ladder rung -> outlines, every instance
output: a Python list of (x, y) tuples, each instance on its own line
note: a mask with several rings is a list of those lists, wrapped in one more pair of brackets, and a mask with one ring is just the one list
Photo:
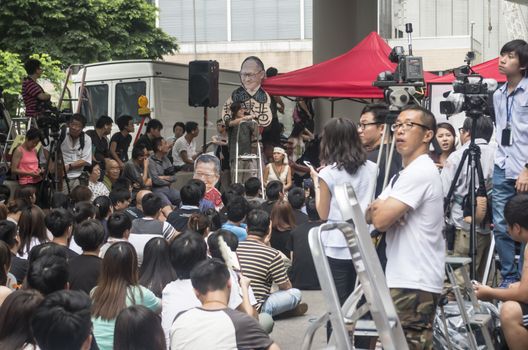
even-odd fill
[(373, 320), (358, 320), (355, 325), (354, 335), (357, 336), (370, 336), (368, 337), (378, 336), (378, 332), (375, 324)]
[(477, 313), (475, 314), (474, 314), (470, 317), (469, 324), (473, 326), (484, 327), (488, 326), (492, 320), (492, 319), (491, 315), (482, 313)]
[(248, 154), (246, 155), (242, 155), (237, 157), (237, 159), (247, 160), (248, 159), (257, 159), (259, 158), (258, 155), (252, 154)]

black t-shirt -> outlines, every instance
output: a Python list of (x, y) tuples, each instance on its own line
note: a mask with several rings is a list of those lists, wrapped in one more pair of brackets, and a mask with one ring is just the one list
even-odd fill
[(140, 136), (135, 145), (143, 145), (149, 151), (153, 151), (153, 145), (151, 139), (145, 134), (144, 134)]
[(306, 290), (318, 290), (320, 287), (311, 252), (308, 241), (308, 234), (311, 228), (319, 226), (322, 222), (308, 222), (296, 227), (290, 234), (290, 239), (286, 247), (293, 252), (293, 263), (289, 274), (290, 279), (294, 288)]
[(308, 222), (308, 216), (300, 210), (294, 209), (293, 212), (294, 217), (296, 226), (298, 226)]
[(91, 137), (92, 143), (92, 152), (96, 160), (100, 163), (102, 168), (104, 168), (104, 159), (110, 157), (109, 152), (109, 144), (107, 138), (105, 137), (100, 138), (95, 129), (86, 131), (86, 134)]
[(71, 290), (79, 290), (84, 291), (88, 294), (97, 285), (97, 281), (100, 275), (102, 259), (96, 256), (88, 255), (81, 255), (69, 260), (69, 281)]
[(276, 202), (277, 201), (269, 201), (269, 200), (261, 204), (261, 209), (265, 211), (270, 215), (271, 215), (271, 213), (273, 206)]
[(18, 285), (19, 284), (23, 284), (22, 283), (27, 273), (28, 269), (28, 260), (21, 258), (12, 253), (11, 258), (11, 267), (9, 272), (14, 275), (17, 280)]
[(284, 231), (280, 231), (274, 228), (272, 231), (270, 241), (271, 247), (280, 251), (285, 254), (289, 259), (290, 255), (290, 249), (287, 248), (288, 241), (290, 240), (291, 231), (290, 230)]
[(120, 132), (116, 132), (111, 138), (110, 143), (115, 142), (116, 144), (116, 153), (121, 161), (123, 162), (127, 162), (129, 158), (128, 157), (128, 152), (129, 146), (132, 140), (132, 136), (129, 134), (125, 136)]
[(168, 222), (179, 232), (184, 232), (187, 227), (188, 220), (190, 216), (194, 213), (200, 213), (200, 208), (180, 209), (182, 208), (172, 211), (167, 218), (167, 222)]

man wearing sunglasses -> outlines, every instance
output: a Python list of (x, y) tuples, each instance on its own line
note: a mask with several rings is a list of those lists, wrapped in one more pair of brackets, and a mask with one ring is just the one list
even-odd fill
[(431, 112), (419, 106), (410, 106), (402, 110), (392, 127), (396, 141), (396, 150), (402, 156), (403, 170), (393, 177), (386, 188), (367, 210), (367, 221), (371, 222), (379, 231), (386, 232), (387, 256), (386, 278), (388, 286), (410, 348), (432, 349), (432, 326), (436, 308), (443, 285), (445, 257), (445, 243), (442, 235), (443, 221), (443, 196), (441, 179), (436, 166), (428, 154), (430, 144), (436, 131), (436, 121)]

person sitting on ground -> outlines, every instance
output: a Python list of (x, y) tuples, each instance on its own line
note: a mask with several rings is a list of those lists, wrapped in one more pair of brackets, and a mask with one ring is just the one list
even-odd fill
[(129, 240), (135, 248), (137, 253), (140, 264), (142, 263), (144, 247), (150, 239), (161, 236), (170, 242), (170, 241), (179, 234), (170, 223), (166, 221), (160, 221), (162, 201), (159, 195), (152, 193), (144, 196), (142, 200), (142, 205), (145, 216), (142, 218), (134, 219), (132, 222), (132, 226), (130, 232)]
[(92, 193), (88, 186), (83, 185), (79, 185), (72, 189), (70, 193), (71, 204), (72, 203), (74, 205), (79, 202), (89, 202), (91, 201)]
[(106, 158), (105, 161), (105, 173), (103, 181), (103, 183), (107, 188), (110, 192), (112, 189), (113, 185), (117, 180), (120, 176), (120, 170), (118, 162), (112, 159)]
[(91, 165), (85, 167), (85, 170), (89, 173), (88, 184), (88, 188), (91, 190), (92, 194), (90, 201), (93, 201), (96, 197), (101, 196), (108, 196), (110, 191), (109, 190), (104, 183), (100, 181), (101, 175), (101, 168), (99, 162), (93, 161)]
[(291, 231), (296, 227), (292, 208), (289, 202), (284, 199), (280, 199), (274, 205), (270, 217), (272, 224), (272, 230), (270, 242), (271, 247), (276, 249), (283, 253), (285, 257), (289, 260), (290, 255), (290, 251), (287, 247), (288, 242), (290, 239)]
[(207, 239), (210, 233), (211, 222), (208, 216), (204, 214), (200, 213), (193, 213), (189, 218), (187, 225), (186, 231), (198, 233), (202, 238)]
[(115, 330), (113, 350), (141, 350), (145, 349), (154, 350), (167, 350), (164, 334), (159, 317), (156, 313), (141, 305), (132, 305), (122, 310), (117, 317), (115, 324)]
[(39, 349), (44, 350), (87, 350), (91, 348), (92, 342), (90, 312), (91, 303), (89, 298), (86, 294), (79, 291), (73, 291), (63, 290), (48, 295), (37, 308), (31, 320), (31, 328)]
[(206, 184), (202, 180), (195, 178), (192, 179), (188, 182), (198, 186), (200, 190), (200, 197), (201, 197), (199, 205), (200, 209), (201, 212), (205, 212), (206, 210), (211, 209), (216, 210), (215, 206), (212, 201), (209, 200), (205, 198), (206, 194), (206, 188), (207, 190)]
[(112, 202), (114, 212), (122, 211), (126, 210), (129, 206), (131, 199), (130, 191), (123, 189), (115, 189), (109, 193), (109, 197)]
[(120, 169), (124, 169), (124, 165), (128, 160), (128, 151), (132, 138), (131, 133), (134, 132), (135, 126), (134, 127), (133, 117), (129, 115), (122, 115), (117, 119), (116, 123), (120, 131), (112, 135), (110, 142), (110, 154), (112, 158), (119, 164)]
[(256, 320), (244, 313), (229, 309), (227, 305), (229, 300), (231, 284), (230, 275), (228, 270), (224, 263), (214, 259), (200, 263), (191, 271), (191, 283), (202, 305), (179, 314), (176, 318), (170, 330), (171, 349), (210, 348), (219, 348), (280, 349), (262, 329)]
[(199, 302), (193, 292), (190, 277), (190, 272), (195, 265), (207, 258), (207, 246), (203, 238), (194, 233), (185, 233), (175, 238), (170, 245), (169, 251), (170, 261), (176, 273), (177, 279), (167, 284), (162, 293), (162, 311), (161, 315), (163, 328), (167, 344), (169, 346), (169, 332), (172, 324), (176, 316), (181, 312), (193, 307), (199, 306)]
[(248, 201), (248, 202), (253, 201), (255, 201), (261, 204), (265, 202), (265, 200), (262, 196), (262, 189), (261, 182), (258, 177), (252, 177), (248, 179), (247, 179), (245, 183), (244, 182), (245, 192), (245, 196)]
[(68, 289), (69, 272), (67, 259), (62, 255), (53, 254), (51, 250), (38, 257), (34, 260), (30, 262), (27, 277), (27, 288), (34, 289), (45, 295), (64, 289)]
[(127, 241), (130, 234), (130, 230), (132, 226), (132, 222), (129, 217), (125, 213), (121, 212), (112, 213), (108, 219), (107, 225), (108, 227), (109, 236), (106, 242), (101, 247), (99, 251), (99, 256), (102, 260), (106, 252), (109, 247), (116, 242)]
[[(160, 121), (156, 119), (151, 119), (146, 125), (146, 130), (145, 134), (141, 135), (137, 141), (135, 145), (137, 146), (141, 145), (145, 147), (151, 154), (155, 152), (156, 148), (154, 142), (155, 139), (161, 137), (161, 130), (163, 129), (163, 125)], [(169, 148), (173, 145), (169, 144)]]
[(224, 205), (222, 201), (221, 194), (216, 187), (215, 187), (220, 179), (221, 165), (220, 160), (215, 156), (208, 154), (201, 154), (196, 158), (194, 168), (195, 166), (193, 178), (202, 180), (206, 187), (206, 191), (204, 195), (204, 199), (212, 203), (216, 211), (217, 210), (221, 210)]
[(176, 140), (183, 136), (185, 132), (185, 123), (181, 122), (178, 121), (173, 124), (173, 132), (174, 136), (171, 136), (166, 139), (169, 141), (169, 142), (174, 144)]
[(196, 151), (196, 142), (195, 140), (199, 133), (198, 123), (190, 121), (185, 124), (185, 134), (176, 140), (172, 148), (172, 153), (173, 163), (175, 167), (177, 167), (178, 171), (193, 171), (194, 167), (194, 161), (201, 153)]
[(95, 220), (96, 218), (102, 225), (104, 229), (104, 237), (103, 242), (107, 242), (106, 241), (109, 235), (107, 223), (109, 217), (113, 212), (112, 207), (112, 203), (109, 197), (105, 196), (99, 196), (91, 203), (95, 206), (96, 212)]
[(142, 305), (156, 312), (160, 309), (160, 300), (149, 290), (139, 284), (138, 277), (138, 262), (136, 253), (134, 248), (129, 242), (116, 242), (106, 252), (102, 262), (101, 274), (97, 286), (91, 291), (92, 307), (92, 313), (93, 331), (98, 345), (101, 350), (111, 350), (114, 342), (114, 337), (115, 321), (120, 311), (129, 306), (134, 305)]
[(187, 184), (182, 187), (180, 191), (181, 203), (182, 203), (181, 207), (171, 212), (167, 218), (167, 222), (171, 224), (178, 232), (184, 232), (187, 226), (188, 220), (191, 215), (195, 213), (200, 213), (199, 203), (201, 199), (201, 193), (200, 189), (197, 185), (192, 182), (188, 182)]
[[(268, 246), (271, 234), (271, 223), (269, 215), (265, 211), (257, 209), (250, 212), (246, 218), (248, 236), (245, 241), (240, 242), (236, 252), (240, 262), (241, 269), (244, 273), (251, 281), (251, 285), (258, 303), (257, 310), (262, 313), (266, 313), (272, 316), (283, 314), (283, 316), (293, 316), (302, 315), (306, 312), (308, 308), (307, 304), (301, 302), (301, 292), (297, 289), (293, 288), (286, 272), (283, 261), (279, 252), (275, 249)], [(279, 290), (271, 294), (272, 282), (276, 284)]]
[(297, 187), (293, 187), (288, 191), (288, 195), (287, 197), (288, 201), (291, 205), (296, 225), (301, 225), (308, 222), (308, 216), (302, 210), (305, 204), (305, 192), (303, 188)]
[(70, 243), (72, 236), (74, 219), (72, 214), (65, 209), (54, 209), (46, 216), (45, 220), (46, 226), (53, 236), (52, 242), (61, 246), (65, 249), (68, 259), (72, 259), (79, 255), (77, 253), (70, 249)]
[(105, 159), (110, 157), (108, 135), (110, 135), (112, 128), (113, 120), (108, 116), (103, 115), (97, 119), (94, 129), (86, 131), (86, 135), (87, 135), (91, 138), (93, 150), (93, 157), (92, 162), (96, 161), (103, 165), (102, 172), (104, 173), (106, 168)]
[[(514, 283), (507, 288), (492, 288), (486, 285), (478, 284), (474, 285), (475, 293), (478, 299), (485, 300), (497, 300), (504, 301), (500, 309), (500, 313), (501, 327), (508, 345), (511, 350), (522, 349), (528, 348), (528, 324), (526, 320), (528, 312), (528, 273), (523, 273), (520, 282)], [(515, 241), (524, 243), (528, 242), (528, 217), (525, 212), (528, 207), (528, 194), (524, 193), (512, 197), (505, 206), (504, 215), (508, 228), (509, 234)], [(528, 249), (524, 249), (524, 260), (523, 271), (526, 271), (528, 264)]]
[(11, 266), (9, 271), (16, 279), (18, 284), (22, 284), (23, 281), (27, 273), (28, 267), (28, 261), (17, 256), (17, 252), (20, 242), (20, 238), (17, 231), (17, 225), (9, 220), (0, 220), (0, 241), (5, 242), (8, 246), (11, 253)]
[(149, 175), (152, 180), (152, 191), (160, 195), (163, 202), (163, 207), (167, 207), (171, 209), (171, 205), (178, 206), (180, 203), (180, 196), (177, 190), (171, 188), (172, 183), (176, 181), (176, 171), (167, 157), (170, 146), (163, 138), (159, 137), (152, 140), (154, 154), (149, 157)]
[(292, 175), (291, 170), (288, 164), (288, 158), (284, 149), (280, 147), (274, 147), (273, 156), (273, 162), (268, 164), (267, 165), (264, 170), (263, 179), (265, 184), (267, 184), (271, 181), (280, 181), (284, 187), (284, 191), (288, 191), (292, 185)]
[(4, 302), (5, 298), (17, 287), (16, 279), (9, 272), (11, 261), (11, 253), (8, 245), (4, 242), (0, 240), (0, 305)]
[(149, 193), (153, 192), (149, 190), (140, 190), (137, 194), (135, 198), (135, 206), (126, 208), (124, 212), (130, 219), (132, 221), (137, 218), (145, 217), (144, 216), (143, 210), (141, 204), (141, 203), (144, 196)]
[(143, 254), (143, 262), (140, 269), (140, 276), (139, 283), (154, 293), (158, 298), (162, 298), (162, 292), (166, 285), (176, 279), (176, 274), (170, 262), (169, 253), (169, 244), (163, 237), (156, 237), (149, 240), (145, 246)]
[(132, 159), (127, 162), (124, 167), (123, 176), (124, 177), (130, 180), (133, 189), (132, 192), (132, 198), (135, 199), (138, 191), (152, 187), (152, 181), (149, 176), (148, 166), (149, 164), (148, 152), (146, 148), (141, 146), (135, 146), (132, 151)]
[(53, 237), (47, 234), (45, 222), (45, 215), (41, 208), (35, 205), (24, 208), (21, 212), (19, 218), (18, 225), (20, 240), (20, 245), (18, 255), (22, 258), (26, 259), (30, 250), (35, 246), (47, 242)]
[(316, 208), (315, 199), (309, 199), (306, 206), (309, 221), (296, 226), (291, 232), (289, 241), (286, 246), (290, 251), (290, 258), (293, 266), (289, 272), (289, 276), (292, 283), (293, 287), (302, 290), (319, 290), (320, 286), (308, 240), (308, 236), (310, 229), (321, 225), (321, 221)]
[(247, 235), (246, 228), (246, 224), (243, 222), (245, 218), (248, 211), (248, 205), (247, 201), (244, 197), (240, 196), (234, 196), (229, 200), (229, 204), (227, 206), (227, 222), (222, 225), (222, 229), (230, 231), (234, 233), (240, 241), (246, 240)]
[(89, 219), (76, 226), (74, 230), (74, 239), (77, 244), (83, 250), (82, 254), (69, 260), (69, 273), (70, 277), (69, 281), (71, 290), (80, 290), (89, 294), (92, 289), (96, 286), (100, 273), (102, 260), (99, 257), (99, 251), (104, 239), (104, 228), (98, 220), (93, 219)]
[(283, 188), (284, 188), (283, 184), (279, 181), (270, 181), (266, 186), (265, 191), (267, 200), (261, 205), (261, 209), (265, 211), (270, 215), (273, 206), (275, 202), (284, 197), (284, 192)]
[(40, 130), (35, 128), (30, 128), (26, 133), (24, 142), (13, 151), (11, 163), (11, 174), (18, 176), (18, 181), (21, 186), (30, 185), (36, 185), (42, 181), (42, 175), (45, 171), (39, 167), (39, 162), (36, 148), (40, 141), (42, 134)]
[(18, 290), (10, 294), (5, 300), (0, 309), (0, 349), (20, 349), (29, 350), (36, 349), (36, 343), (31, 328), (31, 319), (37, 308), (41, 303), (44, 297), (38, 291), (29, 289), (30, 290)]

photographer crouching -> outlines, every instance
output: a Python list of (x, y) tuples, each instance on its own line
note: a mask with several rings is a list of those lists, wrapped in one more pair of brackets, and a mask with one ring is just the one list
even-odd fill
[(25, 115), (29, 118), (37, 118), (44, 109), (44, 105), (50, 102), (51, 95), (45, 92), (43, 88), (36, 82), (41, 76), (43, 72), (40, 61), (36, 59), (30, 59), (25, 62), (24, 67), (28, 75), (28, 76), (24, 78), (22, 85), (22, 95), (25, 106)]

